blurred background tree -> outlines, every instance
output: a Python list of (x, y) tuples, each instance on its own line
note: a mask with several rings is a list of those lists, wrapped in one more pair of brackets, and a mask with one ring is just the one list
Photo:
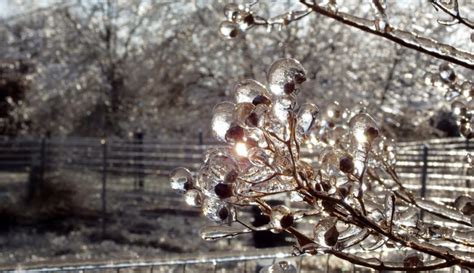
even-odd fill
[[(219, 35), (218, 26), (223, 19), (222, 11), (226, 1), (187, 1), (109, 0), (83, 0), (50, 3), (31, 1), (30, 6), (36, 4), (40, 8), (14, 14), (4, 14), (0, 26), (0, 35), (4, 43), (0, 44), (0, 59), (3, 67), (10, 67), (0, 71), (0, 112), (2, 135), (36, 134), (127, 137), (138, 131), (143, 131), (147, 137), (167, 138), (186, 137), (195, 140), (200, 129), (209, 137), (207, 125), (211, 117), (211, 109), (216, 102), (232, 95), (232, 84), (243, 78), (253, 78), (264, 81), (265, 69), (274, 60), (280, 57), (292, 57), (300, 60), (311, 76), (302, 96), (304, 100), (311, 99), (323, 107), (328, 101), (338, 100), (343, 107), (362, 107), (382, 122), (385, 134), (404, 139), (458, 134), (451, 124), (449, 105), (444, 100), (445, 90), (437, 85), (426, 84), (426, 73), (438, 69), (441, 60), (346, 26), (325, 16), (315, 14), (294, 22), (280, 29), (276, 27), (269, 31), (260, 27), (230, 41)], [(388, 1), (390, 24), (416, 32), (467, 51), (473, 51), (472, 29), (462, 24), (448, 26), (439, 24), (437, 19), (447, 16), (442, 10), (436, 11), (428, 1)], [(304, 8), (298, 1), (284, 1), (278, 2), (260, 1), (254, 8), (260, 15), (273, 16), (286, 11)], [(370, 1), (352, 0), (339, 4), (339, 10), (363, 17), (370, 17), (373, 12)], [(473, 14), (474, 6), (467, 1), (459, 5), (463, 14)], [(457, 74), (472, 79), (473, 71), (456, 65)], [(7, 1), (9, 6), (25, 6), (26, 1)]]

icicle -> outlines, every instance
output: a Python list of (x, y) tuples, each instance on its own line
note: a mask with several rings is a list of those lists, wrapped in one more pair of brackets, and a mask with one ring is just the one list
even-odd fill
[(247, 228), (238, 227), (222, 226), (208, 226), (204, 228), (203, 228), (200, 233), (202, 238), (205, 240), (215, 240), (225, 238), (231, 238), (244, 233), (248, 233), (252, 231), (251, 230)]
[(463, 224), (470, 226), (472, 226), (471, 221), (471, 217), (469, 216), (464, 215), (455, 210), (444, 205), (441, 205), (436, 203), (432, 201), (417, 199), (416, 201), (419, 206), (423, 209), (433, 214), (444, 217)]

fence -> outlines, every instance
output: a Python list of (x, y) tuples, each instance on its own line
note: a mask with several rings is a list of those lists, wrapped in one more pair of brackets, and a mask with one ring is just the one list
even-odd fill
[[(198, 168), (204, 151), (217, 144), (208, 142), (204, 144), (168, 143), (141, 138), (132, 140), (84, 138), (51, 138), (30, 139), (32, 138), (0, 140), (0, 171), (7, 172), (28, 173), (29, 177), (26, 186), (27, 190), (35, 189), (34, 183), (42, 183), (48, 174), (56, 171), (71, 172), (72, 176), (79, 173), (84, 179), (80, 187), (90, 187), (92, 193), (99, 193), (96, 208), (102, 212), (102, 234), (107, 230), (107, 215), (113, 210), (123, 210), (114, 207), (116, 203), (124, 201), (118, 196), (136, 197), (147, 196), (160, 199), (160, 206), (164, 204), (172, 210), (178, 210), (182, 202), (169, 193), (165, 176), (172, 169), (178, 166), (186, 166), (194, 170)], [(397, 171), (408, 189), (418, 192), (420, 196), (437, 201), (452, 202), (456, 196), (463, 195), (473, 196), (474, 191), (471, 187), (474, 179), (473, 169), (465, 162), (466, 153), (473, 150), (474, 146), (459, 138), (433, 140), (424, 142), (403, 142), (398, 144), (397, 159)], [(261, 257), (252, 252), (240, 253), (232, 253), (224, 257), (208, 256), (189, 256), (183, 259), (169, 257), (161, 259), (135, 260), (93, 261), (85, 261), (78, 263), (29, 265), (25, 270), (56, 271), (70, 270), (78, 272), (104, 270), (119, 270), (136, 269), (140, 272), (185, 272), (186, 268), (191, 272), (193, 267), (202, 266), (207, 268), (202, 272), (220, 272), (218, 263), (234, 264), (237, 272), (249, 272), (257, 267), (253, 260), (274, 260), (285, 256), (276, 250), (269, 250)], [(315, 151), (303, 148), (303, 157), (314, 158)], [(301, 264), (302, 260), (294, 260), (299, 268), (304, 268)], [(325, 265), (321, 262), (323, 270), (329, 268), (329, 259)], [(11, 267), (0, 267), (0, 270), (16, 270)], [(169, 271), (159, 271), (167, 267)]]
[[(100, 184), (94, 183), (95, 187), (101, 186), (101, 209), (105, 215), (107, 207), (107, 192), (111, 190), (118, 190), (126, 188), (141, 189), (150, 192), (160, 193), (165, 192), (163, 198), (170, 195), (166, 193), (167, 183), (155, 182), (165, 180), (158, 177), (168, 175), (170, 170), (179, 166), (185, 166), (196, 171), (200, 164), (203, 152), (217, 144), (208, 142), (203, 144), (162, 143), (156, 140), (145, 140), (141, 138), (132, 140), (83, 138), (42, 138), (36, 139), (12, 139), (0, 141), (0, 171), (26, 171), (30, 173), (30, 181), (28, 186), (30, 191), (39, 186), (34, 183), (42, 183), (46, 170), (66, 170), (91, 174), (91, 180), (100, 180)], [(419, 192), (420, 196), (437, 201), (448, 202), (460, 195), (472, 195), (474, 191), (471, 187), (472, 180), (474, 180), (473, 171), (464, 159), (468, 151), (472, 151), (474, 147), (464, 140), (459, 138), (449, 138), (420, 142), (403, 142), (398, 144), (397, 159), (397, 171), (408, 189)], [(302, 150), (305, 157), (314, 158), (314, 151), (306, 148)], [(116, 178), (130, 178), (125, 181)]]
[[(165, 255), (161, 257), (107, 260), (94, 260), (54, 262), (43, 262), (20, 265), (0, 265), (0, 271), (5, 273), (22, 272), (76, 272), (81, 273), (92, 272), (129, 273), (184, 273), (188, 272), (231, 273), (260, 273), (262, 269), (283, 261), (293, 266), (296, 271), (287, 272), (306, 273), (312, 272), (327, 273), (339, 272), (364, 273), (374, 272), (374, 270), (358, 266), (330, 255), (303, 256), (294, 256), (285, 248), (273, 248), (269, 249), (251, 250), (231, 252), (183, 255)], [(381, 260), (398, 262), (406, 256), (407, 251), (380, 251), (378, 255)], [(432, 272), (469, 273), (469, 269), (454, 268), (438, 270)], [(364, 257), (364, 252), (356, 254)], [(267, 272), (281, 272), (276, 270)]]
[[(29, 170), (33, 167), (39, 167), (43, 174), (46, 169), (68, 169), (81, 171), (86, 170), (103, 173), (103, 180), (107, 180), (106, 174), (135, 176), (137, 181), (134, 186), (141, 188), (145, 187), (146, 176), (153, 175), (167, 175), (169, 171), (178, 166), (186, 166), (191, 169), (197, 169), (201, 161), (203, 152), (218, 144), (212, 143), (205, 144), (161, 143), (156, 140), (135, 140), (80, 138), (69, 138), (65, 139), (57, 138), (23, 139), (0, 140), (0, 170), (9, 171), (15, 170), (22, 171)], [(467, 151), (474, 151), (474, 144), (470, 146), (468, 141), (457, 138), (448, 139), (439, 139), (423, 142), (403, 142), (398, 144), (397, 159), (397, 169), (401, 176), (407, 180), (421, 182), (414, 184), (426, 185), (427, 181), (437, 181), (445, 179), (458, 183), (461, 179), (466, 183), (462, 186), (469, 189), (472, 177), (468, 172), (468, 164), (464, 161)], [(307, 149), (303, 149), (303, 156), (310, 157), (314, 155), (314, 151)], [(427, 195), (425, 187), (423, 194)]]

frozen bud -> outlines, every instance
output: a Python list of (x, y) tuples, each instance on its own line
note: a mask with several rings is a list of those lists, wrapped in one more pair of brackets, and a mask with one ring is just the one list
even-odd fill
[(245, 124), (250, 127), (262, 127), (265, 122), (266, 113), (267, 113), (269, 109), (267, 105), (263, 104), (258, 104), (255, 108), (249, 115), (246, 120)]
[(343, 172), (349, 174), (354, 172), (354, 163), (352, 158), (348, 156), (344, 156), (346, 157), (342, 157), (339, 162), (339, 169)]
[(237, 18), (238, 14), (240, 10), (238, 4), (234, 3), (229, 3), (225, 5), (224, 10), (224, 14), (228, 20), (233, 21), (235, 21)]
[(300, 132), (304, 134), (308, 134), (310, 131), (319, 112), (319, 109), (315, 104), (311, 103), (304, 103), (300, 108), (297, 117), (297, 127)]
[(212, 198), (207, 198), (203, 200), (203, 201), (201, 209), (204, 216), (213, 221), (217, 222), (232, 221), (234, 217), (234, 214), (233, 209), (224, 202), (220, 200)]
[(232, 125), (227, 131), (225, 137), (226, 141), (230, 143), (241, 141), (245, 135), (244, 130), (241, 126), (237, 125)]
[(294, 217), (291, 212), (290, 209), (283, 205), (280, 205), (273, 208), (272, 209), (271, 218), (271, 222), (273, 229), (273, 231), (278, 232), (288, 228), (293, 225), (294, 221)]
[(314, 236), (315, 240), (318, 244), (322, 246), (329, 247), (334, 246), (337, 242), (339, 235), (339, 233), (336, 228), (337, 220), (337, 218), (333, 217), (325, 217), (327, 218), (322, 218), (314, 228), (313, 231)]
[(349, 125), (353, 134), (358, 143), (372, 142), (379, 135), (376, 123), (372, 118), (372, 117), (365, 113), (359, 113), (352, 117), (350, 121), (349, 120)]
[(441, 78), (444, 82), (453, 82), (456, 78), (455, 72), (450, 64), (446, 62), (443, 62), (439, 67), (439, 74)]
[(176, 191), (182, 193), (183, 193), (192, 188), (193, 182), (193, 178), (191, 173), (188, 169), (181, 167), (174, 169), (170, 174), (170, 180), (171, 188)]
[(463, 214), (468, 215), (474, 214), (474, 199), (468, 196), (459, 196), (455, 201), (455, 203), (454, 204), (457, 209), (463, 213)]
[(263, 95), (259, 95), (255, 97), (252, 102), (255, 105), (264, 104), (268, 106), (271, 104), (271, 101), (267, 96)]
[(246, 121), (248, 117), (253, 111), (255, 108), (255, 107), (252, 103), (244, 102), (242, 103), (238, 103), (236, 106), (234, 114), (234, 118), (236, 122), (240, 125), (245, 125)]
[(466, 97), (468, 100), (472, 100), (474, 97), (474, 83), (469, 81), (465, 81), (461, 86), (461, 92), (465, 98)]
[(259, 115), (258, 117), (257, 113), (254, 112), (250, 114), (249, 115), (246, 120), (246, 125), (250, 126), (251, 127), (258, 127), (259, 121)]
[(257, 97), (261, 96), (268, 97), (268, 92), (265, 86), (259, 82), (255, 80), (251, 79), (247, 79), (239, 82), (235, 85), (234, 89), (234, 93), (235, 99), (237, 103), (241, 103), (245, 102), (248, 103), (252, 103)]
[(297, 60), (289, 58), (281, 59), (274, 62), (271, 66), (267, 74), (267, 78), (269, 85), (271, 93), (275, 96), (281, 96), (285, 94), (290, 94), (294, 93), (299, 90), (299, 85), (305, 81), (306, 81), (306, 73), (303, 67)]
[(221, 199), (225, 199), (231, 197), (233, 194), (233, 184), (219, 183), (215, 186), (214, 190), (216, 195)]
[(336, 245), (337, 241), (338, 241), (339, 233), (335, 225), (330, 228), (324, 233), (324, 239), (327, 246), (332, 246)]
[(222, 207), (224, 208), (219, 209), (218, 213), (218, 217), (219, 217), (221, 221), (226, 221), (224, 220), (228, 219), (229, 215), (229, 209), (226, 207)]
[(403, 259), (403, 263), (405, 267), (414, 268), (421, 267), (424, 265), (423, 261), (423, 257), (421, 254), (414, 252), (407, 254), (407, 256)]
[(371, 127), (370, 127), (365, 130), (365, 135), (369, 142), (373, 141), (373, 140), (379, 136), (379, 132), (377, 128)]
[(216, 179), (221, 181), (225, 179), (225, 177), (229, 175), (229, 173), (233, 171), (238, 170), (238, 166), (236, 161), (235, 160), (231, 155), (227, 154), (218, 154), (213, 156), (213, 157), (209, 159), (209, 167), (210, 171), (216, 178)]
[(202, 198), (201, 194), (198, 190), (194, 189), (190, 189), (192, 190), (189, 190), (185, 193), (184, 198), (185, 201), (189, 206), (198, 207), (200, 206), (202, 202)]
[(241, 10), (242, 11), (239, 11), (237, 16), (236, 21), (239, 25), (239, 27), (243, 30), (245, 30), (251, 27), (255, 22), (254, 16), (249, 12)]
[(467, 139), (471, 139), (474, 138), (473, 124), (474, 120), (473, 119), (469, 120), (469, 119), (462, 118), (459, 123), (459, 128), (461, 135)]
[(226, 38), (227, 39), (233, 39), (238, 37), (242, 32), (238, 24), (234, 22), (230, 21), (223, 21), (220, 25), (219, 27), (219, 31), (222, 37)]
[(219, 141), (226, 142), (226, 134), (231, 125), (233, 121), (233, 117), (235, 105), (230, 102), (221, 102), (214, 107), (213, 112), (213, 116), (211, 124), (212, 130), (212, 135)]

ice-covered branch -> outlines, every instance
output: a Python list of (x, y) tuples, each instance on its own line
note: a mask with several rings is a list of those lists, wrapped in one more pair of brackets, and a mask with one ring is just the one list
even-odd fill
[[(307, 9), (296, 11), (289, 11), (270, 18), (264, 18), (254, 14), (250, 7), (244, 7), (234, 4), (228, 4), (224, 10), (227, 20), (223, 21), (220, 26), (220, 31), (223, 36), (230, 39), (236, 38), (246, 31), (258, 26), (263, 26), (270, 28), (277, 26), (280, 28), (303, 18), (312, 13), (317, 13), (333, 19), (339, 22), (358, 29), (389, 40), (394, 42), (404, 47), (409, 48), (452, 63), (463, 66), (470, 69), (474, 69), (474, 54), (447, 44), (442, 43), (414, 32), (407, 31), (390, 25), (388, 17), (386, 12), (387, 8), (384, 1), (373, 0), (372, 3), (375, 15), (375, 20), (368, 19), (350, 14), (339, 10), (335, 1), (331, 1), (326, 5), (318, 4), (314, 1), (299, 0)], [(457, 8), (455, 14), (450, 13), (459, 22), (471, 27), (473, 25), (466, 19), (461, 17)], [(447, 8), (433, 1), (433, 5), (446, 12), (451, 12)]]
[[(203, 214), (213, 221), (231, 225), (204, 229), (203, 238), (208, 240), (232, 237), (257, 230), (269, 230), (276, 233), (287, 232), (296, 239), (295, 254), (308, 254), (327, 253), (360, 265), (380, 270), (424, 271), (456, 265), (466, 267), (474, 267), (474, 255), (471, 248), (474, 237), (473, 217), (467, 209), (474, 204), (474, 199), (465, 195), (458, 198), (453, 207), (417, 198), (405, 188), (395, 170), (395, 145), (381, 134), (375, 121), (367, 114), (359, 110), (353, 111), (342, 109), (337, 102), (330, 104), (321, 114), (318, 106), (312, 103), (297, 105), (296, 96), (306, 78), (306, 72), (300, 63), (293, 59), (280, 59), (272, 64), (267, 74), (268, 88), (254, 80), (243, 80), (234, 87), (236, 103), (222, 102), (213, 109), (212, 131), (217, 140), (225, 142), (228, 146), (206, 152), (204, 163), (194, 177), (186, 168), (178, 168), (171, 173), (171, 186), (184, 194), (188, 204), (201, 207)], [(382, 247), (401, 248), (412, 251), (400, 262), (385, 261), (380, 258), (366, 258), (357, 254), (357, 250), (374, 251)], [(239, 209), (248, 206), (256, 206), (268, 219), (268, 223), (257, 228), (240, 219)], [(312, 130), (318, 131), (317, 139), (311, 143), (314, 150), (319, 151), (318, 160), (313, 166), (301, 158), (301, 146), (310, 139)], [(451, 227), (442, 227), (423, 218), (422, 212), (438, 216), (455, 225)], [(291, 194), (291, 208), (283, 205), (273, 206), (271, 202), (283, 193)], [(299, 227), (299, 223), (310, 224), (312, 230)]]
[(440, 10), (451, 17), (451, 20), (438, 20), (439, 24), (447, 25), (462, 24), (472, 29), (474, 29), (474, 23), (472, 22), (468, 19), (461, 16), (459, 9), (459, 5), (457, 0), (453, 0), (448, 4), (443, 3), (437, 0), (430, 0), (430, 2), (436, 10)]
[(405, 47), (413, 49), (443, 60), (463, 66), (470, 69), (474, 69), (474, 54), (454, 47), (449, 45), (438, 42), (434, 40), (415, 33), (396, 28), (392, 26), (388, 25), (383, 29), (377, 29), (377, 25), (374, 21), (359, 17), (343, 12), (334, 12), (327, 8), (320, 5), (303, 0), (299, 1), (316, 12), (345, 24), (361, 30), (390, 40)]

